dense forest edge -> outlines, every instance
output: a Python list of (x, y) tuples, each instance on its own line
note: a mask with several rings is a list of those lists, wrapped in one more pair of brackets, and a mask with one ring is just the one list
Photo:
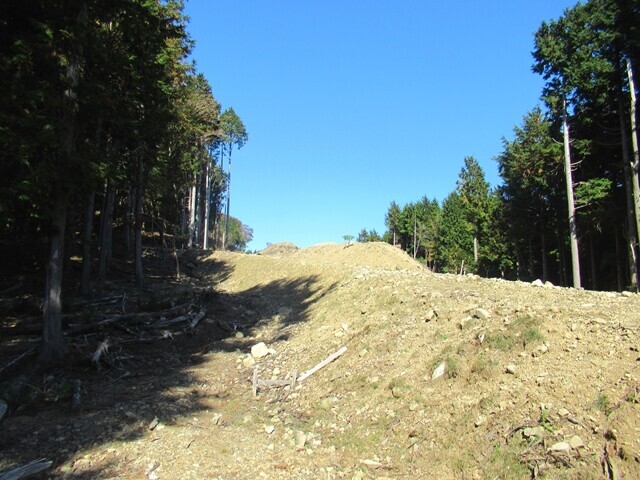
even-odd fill
[(436, 271), (454, 273), (475, 273), (482, 276), (533, 281), (537, 279), (557, 285), (596, 290), (638, 291), (638, 239), (640, 235), (640, 206), (637, 95), (637, 68), (640, 57), (640, 3), (629, 0), (592, 0), (566, 10), (560, 18), (544, 22), (534, 34), (533, 71), (541, 75), (545, 82), (541, 98), (544, 104), (533, 107), (514, 128), (512, 139), (503, 138), (503, 150), (495, 157), (503, 184), (491, 189), (477, 160), (471, 156), (465, 158), (456, 187), (441, 203), (427, 196), (402, 206), (392, 201), (385, 215), (386, 232), (381, 235), (374, 230), (362, 229), (357, 237), (359, 241), (385, 241), (394, 244)]
[[(65, 357), (65, 339), (62, 326), (64, 295), (72, 291), (93, 298), (106, 288), (115, 258), (129, 259), (135, 288), (145, 290), (145, 253), (152, 246), (175, 265), (175, 276), (180, 277), (180, 253), (193, 248), (245, 250), (253, 231), (230, 214), (232, 157), (248, 140), (247, 129), (232, 107), (222, 110), (209, 83), (188, 57), (193, 48), (182, 1), (126, 0), (116, 2), (70, 1), (5, 2), (1, 8), (0, 103), (0, 252), (4, 273), (1, 294), (12, 295), (23, 272), (40, 274), (43, 281), (41, 363), (53, 364)], [(509, 279), (548, 281), (560, 285), (599, 290), (638, 290), (638, 240), (640, 233), (639, 143), (637, 126), (637, 66), (640, 59), (640, 4), (632, 0), (592, 0), (569, 9), (560, 18), (544, 22), (534, 35), (533, 70), (544, 78), (543, 104), (528, 112), (496, 158), (503, 184), (491, 189), (476, 158), (465, 157), (456, 188), (441, 204), (427, 198), (402, 206), (392, 202), (385, 216), (387, 230), (383, 235), (364, 229), (358, 236), (358, 241), (385, 240), (403, 249), (437, 272), (463, 272)], [(76, 284), (62, 283), (72, 268), (78, 268)]]

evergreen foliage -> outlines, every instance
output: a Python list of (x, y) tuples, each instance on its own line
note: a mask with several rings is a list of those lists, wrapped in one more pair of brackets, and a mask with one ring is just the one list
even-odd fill
[[(144, 270), (142, 264), (143, 232), (159, 231), (163, 250), (194, 243), (202, 246), (214, 229), (208, 226), (209, 218), (217, 217), (228, 181), (218, 165), (214, 147), (221, 142), (231, 142), (239, 147), (247, 142), (247, 132), (232, 108), (222, 115), (207, 80), (186, 59), (194, 43), (186, 33), (186, 21), (181, 0), (125, 0), (110, 2), (94, 0), (35, 0), (26, 2), (4, 1), (0, 21), (0, 188), (0, 252), (7, 268), (46, 267), (42, 360), (46, 362), (58, 360), (65, 352), (61, 329), (63, 269), (74, 252), (83, 256), (82, 292), (88, 294), (97, 284), (91, 280), (91, 259), (98, 257), (97, 287), (104, 284), (113, 255), (134, 257), (136, 285), (144, 287)], [(233, 231), (232, 248), (243, 248), (251, 237), (250, 228), (238, 224)], [(25, 256), (14, 255), (18, 248)]]

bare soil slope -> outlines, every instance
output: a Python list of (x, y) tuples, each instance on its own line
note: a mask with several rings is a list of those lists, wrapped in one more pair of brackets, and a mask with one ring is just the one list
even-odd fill
[[(80, 413), (69, 413), (61, 403), (49, 402), (34, 411), (5, 418), (0, 431), (0, 470), (43, 455), (55, 461), (49, 478), (191, 479), (272, 478), (376, 478), (503, 479), (534, 478), (601, 479), (640, 478), (640, 299), (639, 295), (580, 291), (474, 277), (432, 274), (396, 248), (380, 243), (349, 245), (326, 244), (301, 250), (290, 248), (254, 255), (218, 252), (193, 262), (193, 284), (213, 284), (217, 292), (209, 302), (207, 314), (194, 336), (182, 335), (133, 348), (122, 346), (113, 366), (96, 373), (76, 366), (75, 375), (83, 378), (85, 405)], [(304, 373), (344, 346), (347, 352), (292, 387), (281, 384)], [(264, 342), (263, 352), (251, 348)]]

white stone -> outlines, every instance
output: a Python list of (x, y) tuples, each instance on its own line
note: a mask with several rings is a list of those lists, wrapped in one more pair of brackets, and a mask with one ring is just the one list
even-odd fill
[(543, 287), (544, 285), (544, 283), (539, 279), (535, 279), (531, 284), (532, 286), (539, 287)]
[(444, 361), (443, 360), (436, 368), (433, 372), (432, 375), (432, 380), (434, 380), (440, 377), (444, 374), (446, 365)]
[(474, 311), (473, 316), (481, 320), (486, 320), (490, 317), (490, 313), (486, 310), (482, 308), (478, 308)]
[(573, 450), (575, 450), (586, 447), (583, 441), (579, 436), (575, 435), (569, 440), (569, 444)]
[(557, 442), (548, 449), (549, 452), (567, 452), (571, 451), (572, 447), (571, 446), (568, 442)]
[(254, 358), (262, 358), (270, 354), (272, 350), (268, 348), (264, 342), (261, 342), (251, 347), (251, 356)]

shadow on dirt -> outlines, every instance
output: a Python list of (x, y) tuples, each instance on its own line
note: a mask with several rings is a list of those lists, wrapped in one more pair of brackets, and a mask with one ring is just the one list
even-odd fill
[[(192, 425), (197, 415), (200, 434), (215, 436), (215, 413), (235, 402), (239, 407), (252, 399), (251, 386), (235, 367), (238, 356), (226, 352), (248, 353), (257, 340), (251, 337), (258, 326), (268, 326), (274, 337), (260, 340), (271, 343), (286, 342), (292, 334), (291, 327), (308, 319), (310, 307), (336, 286), (321, 286), (318, 277), (311, 276), (275, 281), (237, 293), (219, 292), (215, 290), (205, 298), (207, 312), (194, 333), (174, 329), (171, 335), (144, 331), (114, 324), (102, 331), (70, 339), (70, 351), (67, 364), (53, 371), (43, 371), (25, 364), (19, 369), (8, 369), (3, 374), (1, 396), (7, 397), (13, 413), (2, 422), (0, 430), (0, 472), (43, 457), (55, 462), (51, 470), (39, 478), (89, 479), (118, 477), (125, 472), (127, 477), (148, 478), (155, 462), (162, 462), (162, 458), (151, 459), (138, 456), (139, 442), (162, 442), (163, 430)], [(140, 308), (150, 308), (170, 299), (177, 289), (205, 287), (196, 276), (177, 282), (170, 279), (171, 269), (148, 277), (154, 280), (146, 294), (139, 294), (134, 303)], [(232, 266), (219, 260), (199, 259), (208, 263), (207, 269), (219, 283), (232, 274)], [(71, 387), (75, 379), (81, 382), (82, 407), (78, 413), (70, 410)], [(90, 360), (91, 354), (105, 337), (110, 339), (109, 352), (97, 365)], [(10, 390), (15, 378), (19, 378), (31, 396), (19, 398)], [(193, 268), (185, 262), (184, 272), (188, 275)], [(2, 349), (12, 341), (0, 340)]]

